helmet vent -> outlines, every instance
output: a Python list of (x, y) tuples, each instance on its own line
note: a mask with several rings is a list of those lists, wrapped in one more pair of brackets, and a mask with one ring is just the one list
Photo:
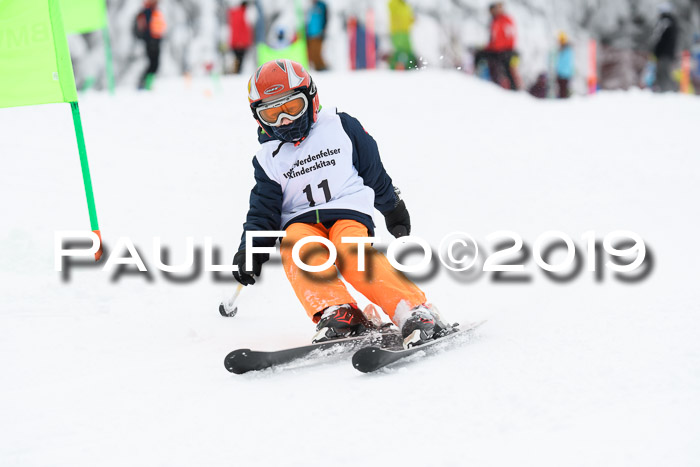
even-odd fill
[(293, 66), (289, 63), (289, 59), (284, 61), (287, 62), (287, 71), (289, 87), (293, 89), (300, 85), (304, 80), (302, 77), (298, 76), (294, 70)]
[(249, 99), (253, 101), (260, 99), (260, 95), (256, 85), (252, 77), (248, 83)]

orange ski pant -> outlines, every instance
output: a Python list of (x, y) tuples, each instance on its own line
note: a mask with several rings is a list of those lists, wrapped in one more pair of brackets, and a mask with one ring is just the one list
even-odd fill
[[(358, 248), (364, 248), (356, 243), (341, 243), (342, 237), (368, 237), (368, 231), (365, 226), (355, 220), (338, 220), (329, 230), (322, 224), (295, 223), (288, 226), (280, 248), (282, 263), (288, 279), (310, 318), (314, 319), (315, 314), (331, 306), (357, 302), (350, 294), (345, 285), (338, 276), (338, 271), (346, 281), (373, 303), (381, 307), (392, 320), (397, 306), (404, 299), (411, 308), (427, 302), (424, 293), (401, 273), (393, 268), (385, 256), (368, 244), (364, 244), (365, 256), (365, 271), (358, 271)], [(318, 272), (307, 272), (297, 266), (292, 259), (292, 250), (296, 242), (308, 236), (317, 236), (326, 238), (335, 246), (337, 253), (336, 262), (325, 270)], [(330, 252), (322, 243), (312, 242), (301, 247), (299, 254), (300, 259), (309, 266), (318, 266), (324, 264), (329, 258)]]

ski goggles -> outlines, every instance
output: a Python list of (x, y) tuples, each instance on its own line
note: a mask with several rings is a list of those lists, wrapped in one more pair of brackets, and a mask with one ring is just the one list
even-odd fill
[(281, 126), (281, 121), (285, 117), (293, 121), (304, 115), (308, 107), (308, 101), (305, 94), (297, 92), (273, 101), (259, 105), (255, 109), (256, 114), (263, 123), (270, 126)]

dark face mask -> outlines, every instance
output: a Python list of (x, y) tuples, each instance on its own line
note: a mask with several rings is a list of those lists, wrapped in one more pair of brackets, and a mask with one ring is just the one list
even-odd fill
[(307, 110), (307, 114), (295, 120), (290, 124), (277, 127), (269, 127), (273, 137), (281, 141), (288, 142), (295, 142), (300, 140), (308, 134), (310, 126), (309, 110)]

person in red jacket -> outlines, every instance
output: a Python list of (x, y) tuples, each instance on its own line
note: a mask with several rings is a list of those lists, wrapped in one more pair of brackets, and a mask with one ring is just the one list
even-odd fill
[(253, 45), (253, 31), (246, 19), (247, 1), (244, 1), (237, 7), (229, 9), (228, 16), (228, 22), (230, 30), (230, 40), (229, 45), (234, 54), (234, 63), (233, 72), (237, 74), (240, 73), (243, 60), (247, 51)]
[(505, 14), (502, 2), (497, 2), (490, 5), (489, 10), (492, 17), (492, 21), (490, 27), (490, 39), (488, 44), (485, 49), (477, 53), (475, 59), (475, 66), (478, 64), (479, 60), (484, 59), (488, 62), (489, 70), (492, 80), (496, 83), (514, 90), (519, 89), (519, 81), (514, 62), (517, 57), (515, 50), (516, 32), (515, 25), (511, 17)]
[(492, 16), (492, 20), (490, 28), (490, 41), (486, 49), (494, 52), (500, 52), (513, 51), (515, 44), (515, 26), (513, 20), (507, 15), (504, 12), (502, 3), (498, 2), (490, 5), (490, 12)]

